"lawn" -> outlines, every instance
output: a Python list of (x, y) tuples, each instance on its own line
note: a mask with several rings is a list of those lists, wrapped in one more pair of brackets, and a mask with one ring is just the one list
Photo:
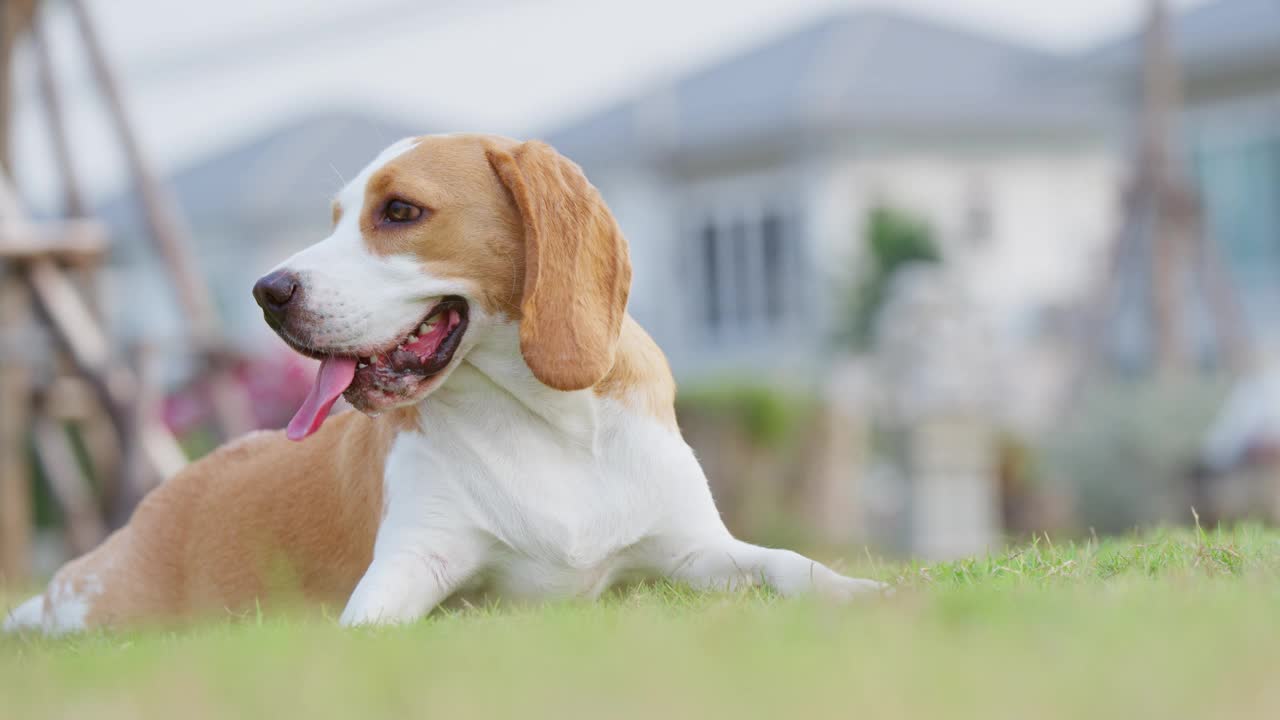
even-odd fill
[(846, 569), (897, 583), (895, 597), (843, 607), (780, 599), (763, 592), (704, 596), (670, 586), (642, 587), (595, 604), (563, 603), (531, 608), (478, 608), (434, 616), (409, 628), (343, 632), (329, 619), (315, 616), (253, 617), (185, 630), (53, 640), (0, 638), (0, 718), (253, 718), (571, 717), (968, 718), (1069, 718), (1280, 717), (1280, 534), (1252, 527), (1231, 530), (1158, 532), (1124, 539), (1069, 544), (1040, 540), (988, 558), (929, 565), (894, 565), (852, 560)]

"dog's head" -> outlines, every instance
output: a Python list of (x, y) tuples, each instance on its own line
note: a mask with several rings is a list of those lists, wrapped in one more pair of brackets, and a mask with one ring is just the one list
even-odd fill
[(340, 394), (362, 412), (373, 414), (420, 401), (444, 383), (452, 371), (497, 324), (519, 323), (520, 353), (535, 377), (550, 388), (575, 391), (596, 385), (612, 368), (630, 284), (630, 266), (626, 244), (608, 208), (577, 166), (543, 143), (473, 135), (450, 135), (405, 139), (384, 151), (336, 196), (333, 206), (333, 231), (327, 238), (288, 259), (254, 285), (254, 294), (268, 323), (294, 350), (322, 361), (314, 388), (289, 427), (289, 436), (300, 440), (316, 430)]

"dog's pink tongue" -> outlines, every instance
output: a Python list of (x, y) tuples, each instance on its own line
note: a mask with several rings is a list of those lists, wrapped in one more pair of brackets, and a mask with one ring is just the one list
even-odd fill
[(299, 442), (318, 430), (326, 418), (332, 406), (352, 382), (356, 369), (356, 358), (328, 357), (321, 362), (314, 384), (305, 400), (288, 425), (286, 434), (289, 439)]

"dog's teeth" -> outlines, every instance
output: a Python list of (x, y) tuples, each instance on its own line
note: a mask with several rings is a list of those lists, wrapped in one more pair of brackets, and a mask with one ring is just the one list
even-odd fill
[(411, 344), (418, 342), (418, 336), (411, 334), (406, 339), (406, 343)]
[(419, 326), (419, 334), (425, 334), (429, 333), (434, 326), (434, 321), (429, 322), (425, 322)]
[(357, 367), (358, 368), (364, 368), (368, 366), (367, 362), (360, 361), (362, 362), (358, 362)]

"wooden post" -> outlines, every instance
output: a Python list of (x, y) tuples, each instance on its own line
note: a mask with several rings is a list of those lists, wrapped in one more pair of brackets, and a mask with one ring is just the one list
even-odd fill
[[(1243, 314), (1220, 256), (1202, 229), (1195, 237), (1197, 256), (1210, 307), (1219, 346), (1223, 348), (1225, 364), (1228, 370), (1238, 376), (1253, 371), (1256, 360), (1249, 335), (1245, 329)], [(1204, 216), (1197, 214), (1196, 222), (1202, 224)]]
[(1234, 291), (1214, 244), (1207, 238), (1201, 208), (1175, 144), (1180, 136), (1177, 126), (1182, 97), (1179, 68), (1173, 46), (1166, 0), (1151, 0), (1144, 36), (1138, 145), (1132, 180), (1124, 195), (1124, 218), (1112, 244), (1110, 262), (1087, 311), (1073, 386), (1079, 387), (1095, 365), (1110, 334), (1106, 325), (1125, 282), (1134, 282), (1132, 272), (1149, 284), (1151, 364), (1162, 379), (1189, 371), (1194, 353), (1188, 336), (1191, 295), (1198, 289), (1207, 312), (1222, 365), (1234, 375), (1252, 367), (1254, 351)]
[(1139, 182), (1144, 182), (1143, 210), (1149, 212), (1149, 229), (1151, 241), (1151, 300), (1154, 334), (1155, 366), (1159, 374), (1166, 377), (1184, 374), (1188, 367), (1187, 350), (1183, 329), (1182, 295), (1188, 290), (1185, 274), (1185, 229), (1180, 225), (1186, 219), (1177, 214), (1168, 191), (1177, 173), (1176, 153), (1170, 148), (1176, 124), (1175, 112), (1180, 103), (1180, 90), (1169, 38), (1167, 11), (1163, 0), (1152, 0), (1148, 29), (1144, 36), (1142, 143), (1140, 150)]
[(138, 456), (146, 462), (134, 464), (161, 478), (167, 477), (185, 462), (168, 432), (155, 418), (145, 417), (129, 409), (136, 407), (138, 382), (128, 368), (112, 362), (110, 347), (106, 337), (71, 280), (55, 261), (60, 242), (75, 252), (100, 251), (103, 245), (100, 235), (95, 243), (76, 241), (74, 234), (58, 239), (46, 237), (42, 243), (30, 239), (23, 242), (11, 238), (38, 237), (37, 229), (30, 224), (6, 177), (0, 174), (0, 230), (6, 231), (2, 248), (6, 257), (22, 264), (24, 277), (51, 331), (71, 358), (80, 374), (88, 383), (111, 419), (122, 446), (122, 454), (128, 458), (133, 444), (139, 444)]
[(0, 348), (0, 585), (15, 587), (25, 582), (29, 576), (30, 544), (33, 523), (27, 445), (27, 429), (30, 398), (30, 375), (21, 345), (29, 323), (29, 303), (25, 286), (11, 267), (0, 277), (0, 340), (4, 343)]
[(247, 400), (235, 385), (226, 381), (224, 355), (226, 343), (213, 300), (204, 278), (196, 269), (192, 260), (190, 232), (177, 209), (179, 205), (145, 154), (126, 110), (120, 86), (83, 0), (67, 0), (97, 81), (101, 89), (140, 196), (151, 237), (168, 269), (195, 345), (210, 370), (217, 395), (214, 410), (224, 435), (231, 436), (247, 431), (253, 426)]
[(12, 56), (18, 39), (30, 22), (35, 12), (36, 0), (4, 0), (0, 5), (0, 170), (11, 171), (10, 143), (11, 139), (13, 74)]
[(29, 35), (35, 58), (36, 69), (51, 143), (63, 188), (64, 204), (67, 216), (75, 218), (83, 217), (87, 211), (83, 193), (78, 183), (64, 119), (62, 99), (55, 79), (52, 58), (50, 53), (42, 20), (38, 17), (33, 19)]
[(1155, 367), (1159, 376), (1166, 379), (1184, 376), (1190, 365), (1184, 327), (1186, 316), (1183, 311), (1183, 295), (1188, 289), (1187, 278), (1183, 271), (1186, 267), (1185, 230), (1177, 226), (1176, 221), (1159, 208), (1161, 198), (1156, 200), (1156, 209), (1151, 218), (1152, 268), (1151, 300), (1153, 312)]
[(169, 270), (188, 325), (197, 346), (207, 350), (218, 347), (221, 341), (221, 331), (214, 306), (203, 276), (195, 268), (192, 260), (189, 233), (176, 209), (178, 205), (166, 186), (160, 180), (137, 138), (125, 107), (122, 92), (85, 4), (82, 0), (67, 0), (94, 74), (97, 80), (138, 191), (152, 239)]

